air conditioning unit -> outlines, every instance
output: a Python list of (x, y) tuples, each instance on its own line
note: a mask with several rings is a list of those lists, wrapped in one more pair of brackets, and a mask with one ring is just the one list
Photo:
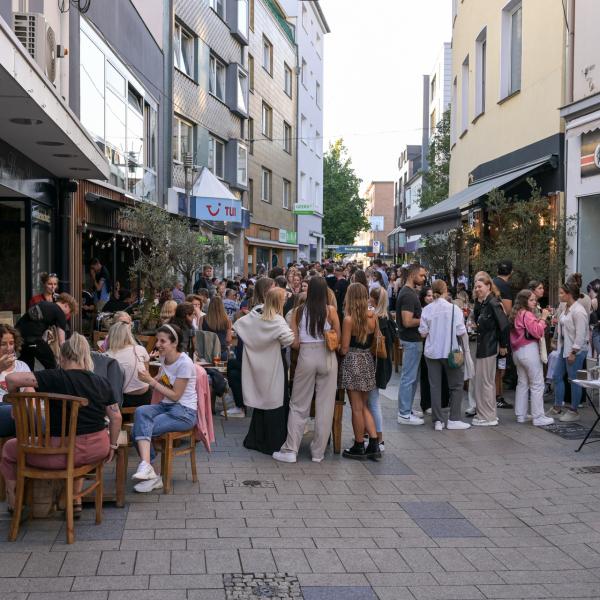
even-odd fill
[(43, 14), (37, 13), (22, 13), (18, 12), (13, 14), (13, 25), (14, 31), (17, 37), (35, 61), (41, 68), (48, 79), (54, 83), (56, 76), (56, 36), (54, 31), (48, 24)]

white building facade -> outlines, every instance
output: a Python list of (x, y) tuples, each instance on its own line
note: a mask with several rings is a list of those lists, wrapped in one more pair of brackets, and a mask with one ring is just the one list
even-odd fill
[(433, 135), (437, 125), (442, 118), (444, 112), (450, 108), (452, 88), (451, 76), (452, 68), (452, 52), (450, 43), (444, 43), (437, 58), (432, 71), (429, 76), (428, 112), (429, 116), (429, 126), (430, 136)]
[(318, 0), (307, 2), (300, 0), (280, 0), (291, 22), (295, 23), (298, 62), (296, 70), (298, 78), (297, 113), (297, 134), (296, 138), (297, 158), (297, 202), (294, 207), (297, 222), (298, 244), (298, 258), (302, 260), (321, 260), (324, 241), (322, 233), (323, 202), (323, 107), (324, 73), (323, 69), (324, 49), (324, 37), (330, 31)]

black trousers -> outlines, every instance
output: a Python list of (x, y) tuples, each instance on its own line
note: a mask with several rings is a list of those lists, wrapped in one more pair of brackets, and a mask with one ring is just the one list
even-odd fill
[(57, 368), (57, 365), (55, 357), (49, 345), (44, 340), (40, 339), (39, 340), (27, 341), (24, 343), (19, 358), (28, 365), (31, 371), (34, 371), (35, 361), (36, 357), (45, 369), (53, 369)]
[(241, 377), (241, 362), (234, 358), (229, 358), (227, 365), (227, 378), (230, 389), (234, 398), (235, 406), (239, 408), (243, 408), (242, 382)]

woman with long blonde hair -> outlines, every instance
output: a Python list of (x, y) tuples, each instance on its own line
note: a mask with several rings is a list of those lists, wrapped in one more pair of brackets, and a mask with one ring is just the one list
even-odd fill
[[(361, 283), (352, 283), (348, 288), (344, 302), (345, 314), (342, 327), (342, 336), (340, 353), (343, 357), (341, 384), (347, 391), (351, 405), (354, 436), (354, 446), (343, 451), (343, 457), (361, 459), (366, 457), (376, 458), (381, 456), (375, 424), (368, 406), (368, 394), (376, 387), (374, 358), (370, 350), (377, 324), (376, 316), (368, 307), (368, 294), (366, 286)], [(363, 441), (365, 430), (369, 436), (369, 442), (366, 450)]]

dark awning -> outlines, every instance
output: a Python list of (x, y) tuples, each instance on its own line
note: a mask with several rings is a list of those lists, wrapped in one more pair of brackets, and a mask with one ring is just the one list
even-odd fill
[(405, 229), (408, 235), (437, 233), (460, 227), (462, 219), (462, 212), (475, 205), (479, 199), (495, 189), (499, 188), (523, 178), (539, 167), (554, 160), (556, 155), (550, 155), (528, 163), (510, 171), (498, 174), (478, 182), (453, 195), (437, 204), (423, 211), (414, 217), (401, 223), (401, 227)]

